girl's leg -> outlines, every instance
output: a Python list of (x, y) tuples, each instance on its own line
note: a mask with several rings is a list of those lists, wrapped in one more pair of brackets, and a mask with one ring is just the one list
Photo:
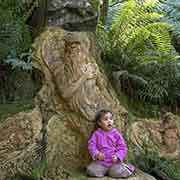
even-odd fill
[(108, 169), (108, 168), (95, 162), (92, 162), (91, 164), (87, 166), (86, 171), (89, 176), (96, 177), (102, 177), (107, 173)]
[(122, 178), (131, 176), (134, 172), (135, 170), (134, 166), (130, 164), (120, 163), (119, 163), (112, 165), (113, 166), (109, 169), (108, 173), (110, 177), (117, 178), (121, 178), (122, 176)]

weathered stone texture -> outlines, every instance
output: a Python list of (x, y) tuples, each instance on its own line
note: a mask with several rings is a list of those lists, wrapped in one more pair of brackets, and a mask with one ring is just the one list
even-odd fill
[[(48, 3), (48, 25), (51, 26), (56, 26), (63, 27), (64, 29), (76, 31), (78, 30), (82, 31), (83, 30), (95, 30), (96, 25), (98, 16), (97, 9), (94, 8), (91, 0), (49, 0)], [(98, 4), (98, 0), (96, 0), (97, 2)]]
[(42, 135), (41, 131), (42, 127), (42, 122), (41, 115), (37, 108), (32, 111), (33, 112), (26, 113), (22, 112), (13, 116), (8, 118), (0, 127), (0, 179), (7, 179), (13, 177), (14, 175), (21, 174), (31, 174), (32, 169), (34, 165), (40, 161), (42, 157)]
[[(17, 174), (24, 174), (29, 175), (36, 164), (46, 157), (48, 166), (44, 175), (47, 179), (60, 180), (69, 176), (69, 172), (77, 168), (84, 167), (89, 161), (89, 157), (86, 146), (87, 140), (94, 126), (93, 118), (95, 114), (99, 109), (104, 108), (110, 109), (114, 114), (115, 121), (118, 128), (124, 133), (126, 132), (125, 127), (128, 127), (130, 133), (131, 141), (138, 146), (142, 146), (143, 138), (147, 137), (152, 143), (156, 142), (163, 146), (159, 150), (166, 155), (168, 153), (172, 154), (177, 152), (178, 146), (179, 129), (170, 116), (165, 116), (162, 122), (142, 122), (136, 122), (129, 128), (127, 122), (127, 111), (119, 102), (114, 91), (108, 81), (103, 70), (99, 65), (101, 61), (99, 57), (92, 33), (82, 32), (70, 32), (56, 27), (52, 27), (47, 29), (36, 41), (34, 45), (34, 64), (43, 74), (43, 85), (35, 99), (36, 108), (31, 113), (20, 113), (9, 118), (0, 125), (0, 158), (1, 162), (0, 169), (1, 179), (4, 180)], [(128, 179), (132, 180), (150, 180), (154, 178), (141, 172)]]
[[(94, 118), (96, 112), (102, 108), (106, 108), (111, 110), (115, 113), (116, 123), (119, 128), (123, 130), (124, 124), (124, 120), (127, 116), (127, 112), (123, 106), (122, 107), (116, 97), (116, 96), (105, 75), (97, 64), (97, 52), (94, 51), (95, 45), (91, 39), (92, 34), (83, 32), (69, 32), (53, 27), (55, 28), (50, 28), (42, 34), (40, 38), (36, 42), (35, 47), (37, 51), (35, 52), (36, 66), (44, 73), (45, 82), (43, 87), (38, 96), (37, 101), (44, 110), (48, 106), (55, 114), (49, 119), (45, 118), (47, 122), (47, 149), (46, 154), (50, 170), (48, 174), (58, 174), (57, 169), (61, 166), (70, 170), (87, 164), (89, 157), (87, 153), (86, 143), (89, 135), (93, 128), (94, 124), (93, 118)], [(43, 106), (43, 104), (47, 104), (47, 106)]]
[(180, 159), (180, 125), (179, 127), (180, 117), (176, 116), (171, 113), (166, 113), (162, 119), (158, 121), (156, 120), (149, 120), (149, 119), (138, 121), (132, 124), (132, 126), (130, 130), (129, 131), (131, 142), (136, 146), (137, 146), (141, 149), (147, 149), (150, 151), (159, 152), (160, 155), (166, 157), (172, 157), (178, 159)]

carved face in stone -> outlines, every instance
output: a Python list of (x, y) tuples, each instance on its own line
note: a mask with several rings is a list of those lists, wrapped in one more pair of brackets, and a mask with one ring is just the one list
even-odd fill
[(86, 58), (88, 58), (90, 51), (89, 53), (90, 49), (90, 42), (88, 38), (84, 36), (78, 36), (78, 34), (75, 35), (74, 33), (70, 33), (66, 35), (64, 39), (65, 39), (65, 47), (66, 51), (69, 56), (70, 57), (82, 63)]
[(66, 67), (65, 69), (71, 73), (71, 76), (76, 76), (76, 78), (78, 78), (84, 74), (86, 72), (90, 72), (92, 75), (92, 71), (94, 75), (96, 74), (97, 66), (98, 65), (91, 65), (94, 63), (92, 59), (93, 58), (90, 51), (90, 40), (86, 37), (81, 35), (79, 37), (77, 33), (76, 36), (72, 33), (68, 33), (64, 38), (65, 46), (65, 58), (64, 62)]
[[(47, 36), (44, 35), (45, 39), (43, 42), (41, 53), (42, 59), (46, 66), (45, 71), (50, 72), (50, 77), (48, 72), (47, 79), (52, 78), (58, 92), (59, 100), (62, 98), (67, 103), (71, 110), (81, 113), (85, 118), (92, 121), (95, 114), (100, 108), (107, 108), (110, 103), (109, 96), (105, 96), (107, 95), (106, 88), (101, 88), (105, 85), (100, 80), (102, 76), (95, 59), (95, 52), (93, 49), (93, 39), (89, 36), (91, 35), (84, 32), (79, 33), (71, 32), (67, 32), (56, 28), (49, 30), (50, 34), (47, 33)], [(103, 91), (103, 95), (101, 95), (101, 91)]]

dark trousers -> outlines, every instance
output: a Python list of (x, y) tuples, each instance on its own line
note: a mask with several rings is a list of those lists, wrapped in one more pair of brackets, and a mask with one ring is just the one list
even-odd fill
[(135, 171), (135, 167), (132, 165), (131, 164), (119, 163), (114, 164), (110, 167), (106, 167), (100, 164), (99, 164), (95, 161), (93, 162), (87, 166), (87, 173), (89, 176), (96, 177), (102, 177), (106, 175), (107, 175), (113, 178), (123, 178), (131, 176), (134, 172)]

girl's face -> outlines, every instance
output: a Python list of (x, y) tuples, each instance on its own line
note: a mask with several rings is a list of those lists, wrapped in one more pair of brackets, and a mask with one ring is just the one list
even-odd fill
[(108, 131), (112, 129), (113, 127), (114, 122), (112, 113), (109, 112), (103, 115), (98, 123), (98, 124), (104, 131)]

